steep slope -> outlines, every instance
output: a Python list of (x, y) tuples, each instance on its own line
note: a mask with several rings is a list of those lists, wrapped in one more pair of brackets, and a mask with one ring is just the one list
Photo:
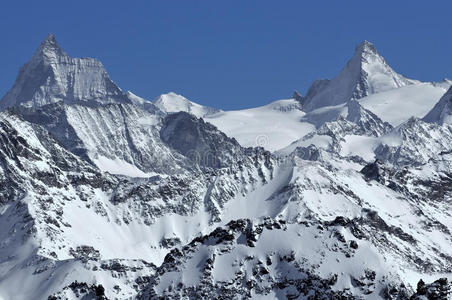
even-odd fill
[(57, 103), (35, 108), (17, 108), (22, 116), (26, 119), (46, 127), (56, 138), (72, 152), (91, 161), (98, 166), (101, 170), (116, 174), (138, 177), (149, 177), (156, 173), (172, 174), (183, 172), (187, 163), (182, 157), (173, 151), (160, 139), (159, 128), (161, 121), (161, 116), (147, 111), (136, 105), (124, 104), (110, 104), (106, 105), (90, 104), (77, 104), (67, 105), (63, 103)]
[[(414, 169), (406, 170), (403, 174), (389, 167), (384, 181), (375, 180), (359, 172), (344, 168), (344, 162), (333, 159), (329, 161), (309, 161), (302, 159), (295, 154), (291, 174), (280, 190), (269, 197), (260, 197), (253, 200), (252, 207), (272, 207), (271, 213), (255, 210), (236, 214), (236, 220), (207, 234), (196, 238), (187, 245), (173, 249), (151, 278), (149, 285), (140, 295), (140, 299), (165, 297), (193, 299), (218, 295), (244, 295), (248, 298), (315, 297), (326, 296), (336, 298), (341, 295), (353, 299), (392, 299), (398, 296), (407, 299), (414, 291), (419, 280), (432, 281), (442, 276), (449, 276), (450, 256), (444, 254), (452, 245), (449, 227), (451, 219), (447, 211), (450, 206), (451, 193), (435, 198), (429, 197), (439, 185), (451, 184), (449, 179), (434, 175), (433, 164), (420, 172)], [(245, 215), (250, 219), (239, 219)]]
[(447, 124), (441, 125), (433, 123), (427, 123), (417, 118), (411, 118), (404, 123), (394, 128), (371, 113), (366, 117), (375, 116), (371, 118), (364, 118), (358, 122), (352, 122), (343, 116), (339, 116), (337, 120), (325, 123), (317, 130), (294, 142), (290, 145), (276, 152), (280, 156), (286, 156), (294, 152), (312, 155), (313, 150), (317, 157), (323, 150), (329, 154), (324, 160), (330, 160), (331, 156), (345, 158), (361, 164), (365, 162), (370, 162), (376, 159), (389, 163), (398, 167), (409, 166), (422, 166), (433, 160), (439, 162), (443, 160), (443, 155), (450, 153), (452, 146), (452, 127)]
[(160, 133), (162, 140), (181, 153), (193, 160), (200, 166), (204, 167), (219, 168), (226, 167), (244, 158), (244, 152), (241, 146), (233, 139), (228, 138), (225, 134), (221, 132), (214, 126), (185, 112), (178, 112), (165, 117)]
[(417, 166), (424, 165), (431, 160), (442, 160), (443, 154), (449, 153), (452, 148), (452, 126), (447, 124), (443, 126), (433, 123), (428, 123), (416, 118), (412, 118), (396, 128), (390, 133), (381, 137), (381, 144), (375, 151), (378, 159), (400, 166), (410, 165), (411, 166)]
[(48, 130), (71, 152), (93, 163), (103, 171), (135, 177), (148, 177), (158, 173), (173, 174), (182, 172), (186, 165), (186, 159), (174, 152), (160, 140), (159, 125), (164, 115), (155, 105), (129, 92), (124, 94), (109, 78), (107, 73), (99, 61), (88, 58), (70, 58), (58, 45), (54, 36), (50, 34), (41, 44), (31, 60), (23, 66), (13, 87), (0, 102), (0, 107), (13, 110), (29, 121), (43, 126)]
[(302, 101), (302, 109), (307, 112), (321, 107), (338, 105), (352, 99), (356, 100), (372, 94), (375, 94), (415, 83), (418, 81), (405, 78), (394, 71), (378, 53), (374, 46), (370, 43), (365, 41), (356, 47), (354, 56), (334, 79), (315, 81)]
[(190, 101), (184, 97), (180, 95), (171, 92), (169, 93), (160, 95), (153, 103), (164, 112), (171, 113), (183, 111), (184, 112), (190, 113), (198, 117), (205, 117), (215, 113), (220, 112), (220, 110), (198, 104), (194, 102)]
[(21, 105), (32, 107), (40, 106), (61, 101), (68, 103), (88, 102), (107, 103), (128, 103), (129, 101), (125, 96), (119, 87), (112, 82), (102, 64), (97, 60), (90, 58), (70, 58), (58, 45), (54, 36), (51, 33), (41, 44), (29, 62), (26, 63), (20, 70), (15, 83), (11, 90), (4, 96), (0, 102), (0, 109)]
[[(235, 143), (241, 155), (235, 156), (236, 162), (216, 171), (208, 167), (205, 172), (197, 171), (197, 160), (191, 160), (193, 167), (191, 173), (183, 174), (155, 176), (140, 180), (124, 177), (119, 178), (102, 173), (98, 169), (69, 152), (42, 127), (29, 123), (12, 113), (1, 113), (0, 136), (2, 140), (0, 152), (0, 173), (2, 205), (0, 216), (2, 243), (0, 247), (0, 296), (9, 299), (46, 299), (50, 295), (62, 290), (65, 297), (83, 294), (78, 288), (102, 285), (107, 296), (130, 297), (137, 293), (148, 277), (155, 269), (153, 263), (160, 264), (168, 249), (180, 243), (187, 243), (199, 233), (209, 229), (210, 223), (230, 217), (222, 215), (224, 205), (238, 197), (245, 197), (254, 190), (273, 180), (276, 165), (269, 153), (258, 149), (245, 150), (210, 125), (204, 124), (210, 130), (200, 130), (200, 134), (194, 138), (199, 142), (210, 141), (217, 146), (221, 143)], [(218, 157), (227, 157), (221, 151), (227, 153), (228, 149), (218, 148)], [(203, 121), (188, 117), (193, 126)], [(26, 287), (18, 287), (23, 282), (27, 282)]]
[(374, 149), (380, 144), (379, 137), (391, 132), (393, 128), (389, 123), (384, 122), (376, 115), (362, 107), (359, 102), (354, 99), (345, 104), (322, 109), (315, 110), (307, 114), (303, 119), (313, 122), (319, 122), (320, 127), (315, 131), (308, 134), (284, 148), (274, 153), (279, 156), (289, 156), (293, 151), (305, 159), (312, 159), (313, 157), (317, 160), (326, 155), (323, 159), (327, 159), (331, 156), (344, 158), (352, 161), (361, 163), (374, 161), (375, 157)]
[(452, 86), (442, 97), (439, 101), (432, 109), (423, 119), (424, 121), (432, 123), (444, 124), (448, 124), (452, 125)]

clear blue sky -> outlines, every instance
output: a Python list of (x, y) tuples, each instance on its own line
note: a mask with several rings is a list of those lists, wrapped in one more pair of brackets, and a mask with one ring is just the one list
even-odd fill
[(20, 66), (29, 59), (42, 39), (50, 32), (54, 33), (63, 49), (72, 57), (95, 57), (102, 61), (113, 80), (122, 88), (150, 100), (162, 93), (174, 91), (202, 104), (225, 109), (237, 109), (265, 104), (274, 100), (289, 97), (296, 88), (304, 95), (310, 84), (317, 78), (330, 78), (336, 75), (353, 53), (355, 45), (365, 39), (371, 41), (394, 69), (405, 76), (425, 81), (438, 81), (445, 77), (452, 78), (452, 25), (451, 21), (452, 1), (215, 1), (180, 1), (2, 1), (0, 5), (0, 30), (3, 41), (0, 48), (0, 93), (2, 97), (12, 85)]

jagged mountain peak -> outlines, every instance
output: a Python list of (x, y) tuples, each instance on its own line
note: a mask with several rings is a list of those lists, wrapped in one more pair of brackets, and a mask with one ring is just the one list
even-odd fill
[(127, 97), (115, 83), (109, 78), (108, 74), (102, 64), (98, 60), (91, 58), (71, 58), (62, 50), (58, 44), (54, 35), (50, 33), (39, 46), (33, 56), (26, 64), (21, 67), (15, 83), (11, 90), (4, 96), (0, 102), (0, 110), (10, 107), (18, 106), (37, 107), (62, 101), (69, 104), (83, 102), (89, 102), (105, 104), (106, 103), (130, 102)]
[[(413, 117), (395, 129), (380, 119), (385, 113), (375, 112), (355, 92), (370, 92), (384, 72), (391, 70), (369, 42), (363, 42), (338, 79), (318, 81), (310, 99), (323, 89), (330, 89), (332, 96), (341, 91), (351, 97), (339, 104), (306, 112), (301, 111), (303, 97), (297, 92), (292, 99), (279, 100), (258, 108), (218, 113), (202, 118), (214, 110), (172, 93), (161, 95), (156, 102), (165, 112), (131, 92), (123, 93), (109, 78), (98, 60), (68, 57), (59, 47), (54, 36), (49, 36), (39, 47), (35, 57), (22, 68), (15, 86), (7, 97), (15, 107), (0, 113), (0, 254), (0, 299), (175, 298), (290, 298), (409, 298), (421, 277), (432, 281), (450, 270), (451, 233), (449, 229), (452, 191), (452, 126), (427, 123)], [(427, 289), (439, 295), (432, 285), (418, 284), (418, 295), (429, 295)], [(440, 279), (433, 283), (447, 296), (448, 281)], [(274, 154), (261, 148), (281, 149), (286, 141), (300, 139)], [(414, 106), (411, 91), (403, 100)], [(398, 107), (393, 114), (401, 114), (404, 109)], [(392, 99), (380, 92), (381, 100)]]
[(346, 106), (348, 111), (346, 118), (347, 120), (356, 124), (361, 128), (362, 132), (372, 135), (377, 136), (387, 133), (392, 130), (392, 126), (388, 123), (383, 121), (376, 115), (370, 111), (366, 109), (360, 105), (359, 101), (353, 99), (348, 102)]
[(52, 59), (50, 58), (55, 58), (59, 56), (67, 56), (67, 55), (61, 48), (58, 43), (54, 34), (50, 33), (41, 43), (38, 48), (33, 57), (33, 59), (45, 58)]
[(42, 42), (41, 45), (48, 44), (58, 46), (58, 45), (55, 35), (53, 33), (49, 33), (46, 37)]
[(362, 54), (360, 55), (367, 54), (373, 54), (378, 55), (378, 53), (373, 43), (370, 42), (366, 40), (363, 41), (355, 47), (355, 53)]
[(377, 117), (375, 118), (379, 118), (377, 116), (368, 110), (367, 110), (360, 105), (359, 101), (353, 99), (349, 101), (348, 101), (346, 105), (346, 106), (348, 110), (347, 119), (353, 122), (354, 122), (355, 119), (359, 119), (360, 118), (365, 114), (371, 115)]
[(296, 89), (293, 93), (292, 98), (300, 102), (300, 104), (303, 100), (303, 97)]
[(331, 80), (323, 80), (314, 82), (309, 89), (306, 96), (302, 102), (303, 110), (307, 111), (311, 111), (322, 107), (339, 105), (352, 99), (357, 100), (369, 95), (397, 88), (418, 82), (414, 80), (408, 79), (397, 73), (390, 67), (382, 56), (378, 52), (373, 44), (367, 41), (364, 41), (356, 46), (354, 55), (336, 77)]

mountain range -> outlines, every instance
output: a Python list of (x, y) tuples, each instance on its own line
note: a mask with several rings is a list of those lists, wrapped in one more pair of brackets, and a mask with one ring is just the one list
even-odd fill
[(452, 240), (452, 81), (426, 82), (406, 78), (393, 70), (370, 42), (366, 41), (357, 46), (351, 59), (335, 78), (315, 81), (304, 96), (296, 91), (290, 99), (282, 99), (260, 107), (234, 111), (204, 106), (175, 93), (164, 94), (150, 101), (118, 87), (98, 60), (90, 58), (70, 58), (58, 44), (52, 33), (40, 45), (30, 60), (19, 71), (15, 84), (0, 102), (0, 299), (249, 299), (447, 299), (451, 296)]

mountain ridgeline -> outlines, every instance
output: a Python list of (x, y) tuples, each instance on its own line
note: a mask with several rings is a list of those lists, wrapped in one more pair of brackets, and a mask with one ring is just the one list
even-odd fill
[(426, 82), (406, 78), (393, 70), (370, 42), (365, 41), (357, 46), (353, 57), (334, 79), (315, 81), (304, 96), (295, 91), (291, 99), (278, 100), (262, 107), (230, 111), (204, 106), (172, 92), (150, 101), (120, 89), (110, 78), (100, 61), (90, 58), (71, 58), (61, 49), (53, 35), (49, 35), (19, 72), (15, 84), (0, 102), (0, 299), (238, 299), (286, 298), (299, 299), (451, 299), (452, 259), (452, 81)]

